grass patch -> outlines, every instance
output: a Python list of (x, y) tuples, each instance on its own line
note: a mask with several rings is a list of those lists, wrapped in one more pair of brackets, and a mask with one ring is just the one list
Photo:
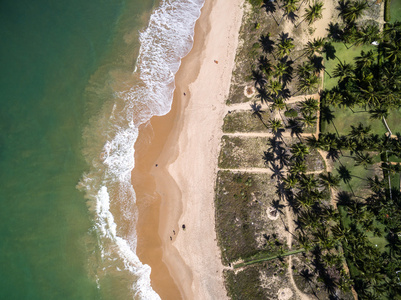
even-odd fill
[[(389, 9), (391, 16), (391, 22), (400, 21), (401, 21), (401, 2), (397, 0), (392, 0), (390, 6), (389, 4), (390, 9)], [(390, 2), (390, 0), (387, 0), (387, 2)]]
[(263, 155), (267, 148), (268, 138), (262, 137), (238, 137), (222, 136), (222, 145), (219, 157), (218, 164), (219, 167), (224, 169), (247, 168), (264, 168), (265, 164), (263, 159)]
[(303, 249), (294, 250), (286, 252), (273, 255), (263, 255), (259, 257), (261, 258), (256, 259), (248, 260), (242, 263), (241, 263), (234, 265), (234, 268), (239, 268), (250, 265), (266, 261), (268, 261), (282, 257), (288, 256), (303, 252), (306, 250), (302, 248)]
[(267, 296), (261, 284), (259, 272), (259, 267), (250, 267), (235, 274), (234, 271), (225, 271), (224, 274), (225, 282), (228, 295), (231, 299), (239, 300), (242, 299), (246, 300), (251, 299), (267, 299)]
[(337, 58), (331, 59), (326, 55), (324, 53), (325, 65), (325, 69), (327, 72), (324, 77), (324, 89), (330, 89), (337, 85), (338, 79), (336, 78), (330, 78), (328, 74), (332, 75), (335, 68), (339, 63), (338, 58), (341, 62), (352, 63), (355, 57), (359, 56), (362, 50), (366, 52), (376, 47), (372, 45), (352, 46), (352, 44), (346, 44), (338, 42), (334, 42), (330, 44), (334, 47), (334, 54)]
[[(254, 115), (252, 111), (235, 111), (226, 115), (224, 119), (223, 132), (231, 133), (238, 132), (261, 132), (267, 130), (260, 119)], [(262, 119), (266, 124), (269, 118), (269, 112), (262, 112)]]
[(373, 155), (373, 160), (374, 164), (369, 166), (367, 170), (362, 166), (355, 166), (355, 160), (350, 155), (350, 151), (346, 150), (342, 150), (343, 155), (334, 163), (333, 174), (339, 175), (339, 170), (342, 165), (350, 172), (351, 176), (351, 180), (348, 184), (341, 180), (340, 185), (340, 189), (349, 192), (354, 192), (355, 195), (363, 197), (370, 191), (367, 180), (367, 177), (374, 177), (375, 174), (381, 177), (380, 167), (376, 164), (380, 162), (380, 155)]
[(235, 173), (228, 171), (219, 171), (217, 176), (215, 205), (216, 213), (216, 228), (222, 255), (223, 263), (226, 265), (239, 259), (245, 259), (253, 256), (262, 251), (274, 251), (273, 247), (285, 244), (285, 237), (277, 236), (273, 246), (268, 246), (266, 240), (268, 240), (267, 231), (275, 232), (280, 225), (280, 219), (272, 221), (267, 218), (267, 211), (271, 203), (275, 196), (275, 189), (265, 187), (274, 185), (274, 181), (266, 174), (245, 174)]
[(390, 176), (391, 184), (392, 188), (399, 190), (400, 190), (401, 186), (400, 188), (400, 173), (395, 173)]
[[(370, 119), (370, 114), (361, 107), (354, 107), (354, 113), (351, 109), (344, 107), (341, 108), (330, 106), (330, 110), (334, 112), (333, 113), (335, 117), (333, 122), (328, 123), (323, 121), (321, 122), (326, 125), (320, 129), (324, 132), (337, 133), (341, 135), (348, 135), (351, 129), (350, 125), (357, 126), (360, 122), (365, 126), (371, 126), (371, 133), (381, 135), (385, 134), (387, 130), (382, 120)], [(388, 118), (386, 118), (388, 125), (393, 132), (393, 133), (401, 131), (401, 128), (399, 120), (401, 119), (401, 108), (389, 110)]]

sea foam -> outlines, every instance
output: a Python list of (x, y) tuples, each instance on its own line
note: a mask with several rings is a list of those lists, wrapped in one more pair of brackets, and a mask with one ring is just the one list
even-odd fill
[(153, 115), (165, 115), (171, 108), (173, 93), (175, 86), (175, 75), (180, 66), (181, 60), (192, 48), (195, 22), (199, 17), (204, 0), (162, 0), (158, 8), (151, 14), (148, 26), (140, 34), (140, 48), (133, 76), (137, 76), (139, 80), (135, 85), (124, 91), (115, 92), (116, 103), (111, 111), (107, 121), (108, 127), (104, 134), (105, 142), (100, 156), (91, 161), (92, 166), (90, 171), (84, 175), (79, 185), (81, 189), (85, 190), (87, 197), (93, 201), (91, 205), (95, 215), (96, 230), (98, 237), (98, 248), (101, 254), (101, 261), (97, 267), (103, 271), (96, 271), (96, 280), (101, 290), (101, 277), (111, 266), (116, 272), (128, 271), (134, 275), (132, 286), (134, 299), (160, 299), (150, 286), (150, 267), (141, 263), (136, 253), (136, 239), (135, 230), (128, 236), (119, 235), (119, 229), (111, 210), (112, 203), (117, 198), (123, 211), (117, 212), (134, 226), (136, 222), (135, 193), (131, 184), (131, 172), (134, 167), (134, 145), (138, 136), (138, 127), (149, 120)]

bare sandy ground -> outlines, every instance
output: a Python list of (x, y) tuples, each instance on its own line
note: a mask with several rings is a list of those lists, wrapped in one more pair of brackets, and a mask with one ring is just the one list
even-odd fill
[[(184, 299), (226, 299), (226, 292), (224, 288), (222, 274), (223, 268), (220, 257), (220, 252), (216, 240), (214, 216), (214, 188), (216, 176), (217, 159), (220, 141), (222, 134), (221, 130), (225, 109), (225, 100), (228, 95), (242, 15), (242, 0), (215, 0), (206, 2), (203, 13), (209, 11), (208, 25), (200, 25), (205, 33), (204, 47), (197, 56), (200, 63), (199, 73), (193, 82), (185, 80), (190, 77), (192, 70), (191, 65), (183, 65), (177, 78), (177, 88), (187, 94), (188, 100), (186, 108), (181, 112), (179, 122), (182, 126), (181, 131), (171, 150), (177, 149), (179, 154), (174, 161), (170, 161), (167, 169), (180, 189), (183, 206), (178, 223), (180, 229), (174, 241), (170, 246), (175, 247), (192, 274), (191, 290), (183, 289)], [(166, 248), (165, 260), (168, 268), (176, 268), (174, 252)], [(178, 270), (171, 275), (178, 282), (182, 282)], [(168, 227), (159, 229), (162, 236), (168, 236)], [(181, 229), (184, 223), (186, 230)]]
[[(138, 244), (137, 251), (141, 261), (151, 266), (152, 270), (151, 278), (152, 286), (163, 299), (227, 299), (222, 275), (223, 270), (216, 238), (214, 216), (214, 190), (217, 168), (217, 159), (222, 133), (221, 129), (225, 112), (225, 101), (228, 95), (242, 16), (243, 0), (206, 0), (201, 16), (197, 23), (195, 31), (194, 46), (188, 56), (184, 58), (176, 79), (176, 88), (171, 112), (163, 117), (154, 117), (148, 125), (141, 128), (136, 148), (136, 164), (133, 174), (133, 183), (137, 196), (139, 219), (137, 227), (138, 235)], [(185, 223), (185, 230), (181, 227)]]

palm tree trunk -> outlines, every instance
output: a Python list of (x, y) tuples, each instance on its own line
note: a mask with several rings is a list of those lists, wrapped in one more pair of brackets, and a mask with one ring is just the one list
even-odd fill
[(298, 11), (304, 3), (305, 2), (308, 0), (303, 0), (299, 6), (297, 10)]
[(331, 79), (332, 77), (325, 68), (324, 71)]
[(307, 18), (303, 18), (303, 20), (297, 25), (295, 25), (295, 28), (298, 28), (300, 24), (302, 24), (305, 20)]
[(392, 133), (392, 132), (388, 125), (384, 116), (383, 115), (382, 119), (385, 126), (389, 133), (390, 133), (389, 138), (391, 137)]
[(284, 13), (281, 19), (280, 18), (280, 22), (278, 23), (278, 27), (280, 25), (282, 21), (286, 14)]

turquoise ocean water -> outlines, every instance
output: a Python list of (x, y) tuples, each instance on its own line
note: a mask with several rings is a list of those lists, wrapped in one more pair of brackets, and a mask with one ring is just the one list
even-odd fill
[(135, 225), (135, 194), (130, 183), (130, 172), (134, 166), (133, 149), (139, 125), (149, 120), (151, 116), (165, 114), (170, 110), (175, 74), (182, 58), (192, 46), (193, 28), (204, 0), (80, 0), (62, 1), (40, 0), (2, 0), (0, 13), (1, 65), (0, 86), (0, 181), (0, 299), (157, 299), (158, 295), (152, 290), (149, 280), (150, 268), (139, 261), (135, 253), (136, 242)]

